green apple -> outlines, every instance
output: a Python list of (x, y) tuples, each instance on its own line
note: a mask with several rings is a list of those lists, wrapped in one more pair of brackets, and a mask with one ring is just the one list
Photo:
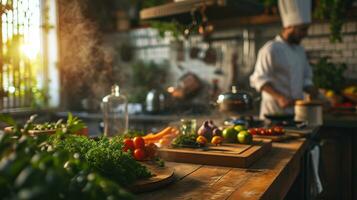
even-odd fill
[(237, 136), (238, 132), (233, 128), (235, 127), (228, 127), (230, 128), (225, 128), (222, 133), (223, 138), (228, 142), (237, 142)]
[(234, 126), (234, 129), (239, 133), (241, 131), (246, 130), (246, 127), (243, 125), (238, 125)]
[(238, 142), (242, 144), (251, 144), (253, 140), (253, 139), (252, 135), (245, 130), (241, 131), (240, 131), (237, 136)]

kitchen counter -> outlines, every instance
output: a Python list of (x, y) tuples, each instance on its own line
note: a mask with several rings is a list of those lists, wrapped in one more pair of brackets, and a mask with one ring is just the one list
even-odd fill
[[(166, 165), (175, 168), (176, 181), (167, 187), (151, 192), (138, 195), (138, 199), (148, 200), (165, 199), (215, 199), (219, 200), (224, 199), (283, 199), (287, 194), (296, 179), (303, 168), (304, 156), (309, 145), (309, 141), (305, 139), (299, 139), (284, 143), (273, 143), (273, 147), (271, 151), (266, 154), (247, 169), (239, 168), (232, 168), (213, 166), (188, 164), (180, 163), (166, 162)], [(301, 190), (297, 194), (304, 195)]]
[(357, 113), (355, 114), (326, 114), (322, 117), (324, 117), (323, 126), (326, 127), (332, 127), (351, 128), (357, 128)]

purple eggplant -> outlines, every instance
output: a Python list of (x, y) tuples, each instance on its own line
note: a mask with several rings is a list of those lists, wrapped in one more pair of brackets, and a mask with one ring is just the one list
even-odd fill
[(204, 136), (206, 139), (211, 140), (212, 136), (212, 132), (213, 130), (210, 126), (209, 121), (205, 121), (198, 130), (198, 135)]
[(222, 136), (222, 131), (217, 127), (215, 127), (212, 132), (212, 135), (215, 136)]

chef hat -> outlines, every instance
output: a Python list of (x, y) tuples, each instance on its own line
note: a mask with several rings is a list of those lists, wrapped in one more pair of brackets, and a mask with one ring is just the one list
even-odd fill
[(279, 3), (279, 9), (281, 17), (282, 17), (283, 27), (293, 26), (296, 25), (307, 24), (311, 22), (311, 0), (279, 0), (278, 5)]

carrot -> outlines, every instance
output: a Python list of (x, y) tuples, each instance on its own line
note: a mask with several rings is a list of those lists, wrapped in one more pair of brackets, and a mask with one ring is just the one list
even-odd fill
[(159, 132), (153, 135), (148, 135), (143, 137), (144, 140), (157, 139), (161, 138), (165, 135), (171, 133), (171, 129), (173, 128), (169, 126)]
[(143, 137), (151, 137), (155, 134), (153, 133), (151, 133), (151, 132), (147, 134)]

